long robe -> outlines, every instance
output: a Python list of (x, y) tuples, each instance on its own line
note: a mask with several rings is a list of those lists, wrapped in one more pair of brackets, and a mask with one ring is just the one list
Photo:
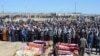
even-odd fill
[(7, 29), (5, 27), (2, 31), (2, 37), (3, 41), (7, 41)]

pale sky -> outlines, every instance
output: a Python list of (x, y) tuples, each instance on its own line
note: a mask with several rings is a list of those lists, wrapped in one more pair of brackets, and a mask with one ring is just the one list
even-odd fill
[(66, 13), (75, 12), (75, 1), (76, 1), (76, 12), (78, 12), (90, 14), (100, 14), (100, 0), (5, 0), (0, 0), (0, 12), (4, 11), (5, 12), (32, 12), (33, 13), (44, 12), (48, 13), (53, 12), (59, 12)]

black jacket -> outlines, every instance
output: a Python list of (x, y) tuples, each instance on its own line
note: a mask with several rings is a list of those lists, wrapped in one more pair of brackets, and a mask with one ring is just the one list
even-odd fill
[(99, 46), (100, 48), (100, 36), (96, 38), (96, 46)]

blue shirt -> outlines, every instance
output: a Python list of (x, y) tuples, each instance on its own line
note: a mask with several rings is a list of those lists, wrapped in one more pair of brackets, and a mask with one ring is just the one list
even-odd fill
[(94, 35), (92, 33), (90, 36), (89, 34), (87, 41), (88, 39), (88, 43), (92, 43), (93, 41)]

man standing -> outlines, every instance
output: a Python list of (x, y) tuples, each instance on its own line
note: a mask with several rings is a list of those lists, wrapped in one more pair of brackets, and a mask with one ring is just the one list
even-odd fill
[(42, 28), (40, 32), (41, 40), (44, 40), (44, 29)]
[(59, 26), (58, 31), (58, 37), (59, 41), (57, 42), (63, 42), (63, 40), (61, 36), (62, 30)]
[(63, 26), (63, 32), (62, 30), (63, 34), (63, 42), (66, 42), (66, 37), (67, 39), (66, 34), (67, 36), (67, 31), (66, 26)]
[(72, 29), (70, 27), (68, 30), (68, 38), (67, 36), (68, 43), (71, 43), (72, 35)]
[(86, 41), (85, 37), (81, 37), (83, 38), (80, 38), (79, 47), (80, 47), (79, 51), (79, 55), (82, 56), (84, 56), (84, 51), (87, 45), (87, 39)]
[(90, 54), (92, 51), (93, 42), (94, 36), (93, 32), (89, 32), (91, 33), (89, 34), (87, 39), (88, 45), (88, 50)]
[(25, 42), (27, 41), (27, 32), (28, 34), (27, 29), (25, 29), (23, 28), (21, 32), (22, 34), (22, 41)]
[(14, 36), (16, 36), (15, 31), (15, 27), (13, 26), (10, 33), (11, 35), (11, 41), (14, 42), (16, 41), (16, 37)]
[(34, 28), (32, 28), (31, 31), (32, 31), (31, 34), (31, 41), (34, 41), (34, 34), (35, 36), (34, 32)]
[(18, 33), (19, 30), (17, 26), (15, 29), (15, 41), (18, 41), (19, 35), (18, 37), (19, 31)]
[(96, 39), (96, 56), (99, 48), (99, 56), (100, 54), (100, 33)]
[(5, 26), (2, 31), (2, 37), (3, 41), (7, 41), (8, 39), (7, 34), (7, 30)]
[(48, 32), (49, 36), (49, 40), (53, 40), (53, 30), (51, 26)]

